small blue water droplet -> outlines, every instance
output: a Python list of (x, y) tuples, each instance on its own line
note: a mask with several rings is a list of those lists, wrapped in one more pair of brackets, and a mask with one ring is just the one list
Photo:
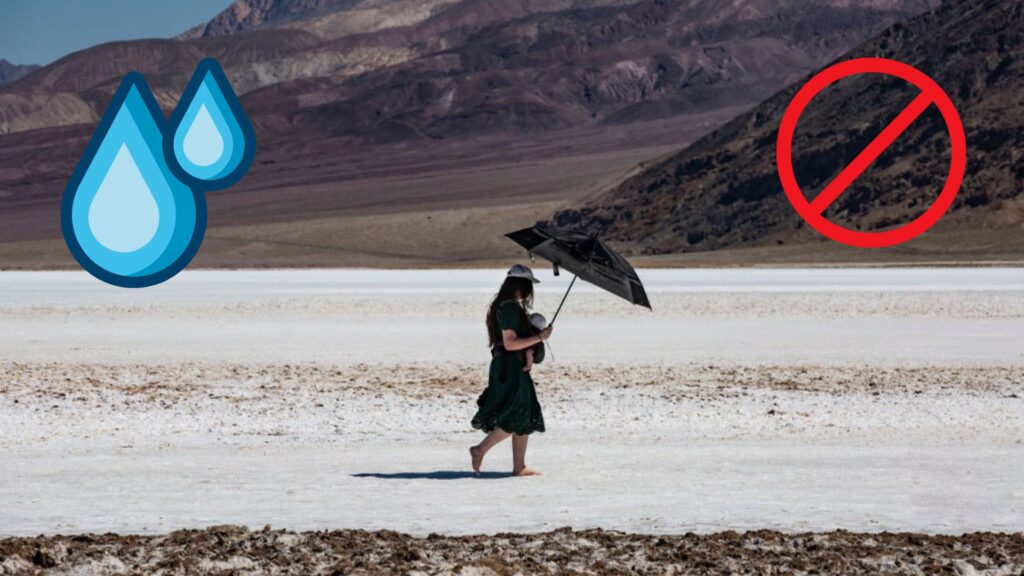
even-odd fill
[(252, 127), (225, 75), (215, 60), (207, 59), (200, 63), (172, 116), (171, 125), (174, 131), (173, 138), (166, 144), (169, 148), (168, 155), (176, 160), (176, 171), (181, 179), (190, 182), (193, 187), (208, 190), (224, 188), (238, 180), (250, 167), (255, 151), (255, 140)]
[(204, 199), (173, 173), (164, 156), (165, 120), (152, 94), (141, 75), (133, 73), (126, 76), (103, 117), (65, 191), (61, 209), (62, 226), (66, 243), (83, 268), (107, 283), (128, 287), (149, 286), (163, 281), (180, 271), (193, 257), (205, 231), (206, 208)]
[(225, 144), (223, 139), (206, 106), (202, 104), (197, 115), (185, 135), (182, 146), (184, 154), (192, 164), (203, 167), (211, 166), (224, 156)]

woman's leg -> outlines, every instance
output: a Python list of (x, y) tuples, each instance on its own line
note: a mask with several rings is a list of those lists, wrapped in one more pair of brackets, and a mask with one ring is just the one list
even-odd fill
[(499, 428), (495, 428), (485, 437), (481, 443), (469, 449), (471, 454), (472, 466), (475, 474), (479, 477), (480, 469), (484, 456), (491, 448), (510, 436), (511, 434)]
[(526, 451), (529, 435), (513, 435), (513, 457), (514, 461), (513, 476), (525, 476), (540, 475), (540, 472), (526, 466), (525, 461)]

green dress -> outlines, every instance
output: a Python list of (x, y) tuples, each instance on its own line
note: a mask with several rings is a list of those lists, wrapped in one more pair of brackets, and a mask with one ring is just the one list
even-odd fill
[[(545, 431), (543, 416), (530, 372), (523, 372), (522, 354), (513, 353), (493, 356), (490, 365), (488, 386), (478, 401), (479, 409), (472, 421), (473, 428), (489, 432), (497, 428), (519, 435)], [(524, 325), (524, 310), (519, 304), (513, 301), (501, 303), (498, 313), (499, 331), (514, 330), (519, 337), (527, 337), (533, 334), (529, 326)], [(504, 381), (501, 377), (502, 356), (507, 356)]]

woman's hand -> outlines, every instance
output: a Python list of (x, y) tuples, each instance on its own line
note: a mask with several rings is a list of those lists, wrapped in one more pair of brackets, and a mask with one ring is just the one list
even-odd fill
[(549, 326), (540, 331), (538, 335), (542, 341), (546, 341), (551, 335), (553, 331), (553, 326)]
[(526, 351), (525, 356), (526, 361), (523, 367), (523, 372), (528, 372), (532, 369), (534, 358), (534, 350), (530, 349)]

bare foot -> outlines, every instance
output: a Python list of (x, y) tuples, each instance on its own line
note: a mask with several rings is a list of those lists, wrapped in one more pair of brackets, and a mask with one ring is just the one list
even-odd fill
[(519, 477), (530, 476), (539, 476), (543, 474), (541, 472), (534, 469), (527, 467), (521, 468), (523, 469), (513, 471), (513, 476)]
[(475, 476), (479, 477), (483, 458), (483, 454), (477, 445), (469, 448), (469, 451), (471, 455), (472, 465), (474, 472)]

